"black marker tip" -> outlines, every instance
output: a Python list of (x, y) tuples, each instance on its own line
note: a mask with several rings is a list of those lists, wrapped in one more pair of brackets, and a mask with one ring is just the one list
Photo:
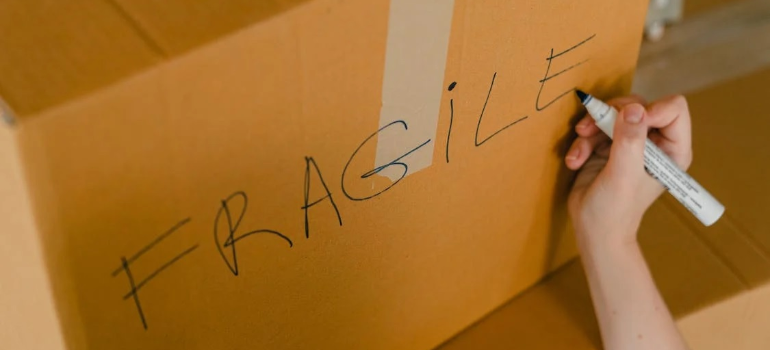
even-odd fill
[(589, 96), (588, 94), (578, 89), (576, 89), (575, 92), (579, 99), (580, 99), (581, 103), (585, 103)]

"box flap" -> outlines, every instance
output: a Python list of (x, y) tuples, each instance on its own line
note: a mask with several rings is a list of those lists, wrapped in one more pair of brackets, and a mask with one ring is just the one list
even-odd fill
[(133, 19), (140, 28), (170, 56), (176, 55), (213, 40), (223, 35), (268, 18), (293, 7), (308, 0), (230, 0), (226, 1), (218, 0), (166, 0), (162, 1), (152, 0), (111, 0), (129, 16)]
[(246, 26), (278, 14), (306, 0), (234, 1), (186, 1), (182, 0), (166, 1), (76, 0), (58, 1), (36, 0), (7, 0), (0, 3), (0, 99), (4, 99), (18, 118), (23, 118), (102, 88), (150, 67), (162, 61)]
[(138, 32), (136, 27), (107, 1), (88, 0), (49, 1), (43, 0), (9, 0), (0, 2), (0, 86), (0, 94), (20, 118), (97, 89), (163, 60), (163, 53)]
[(737, 350), (762, 350), (770, 348), (770, 333), (768, 333), (768, 324), (770, 324), (770, 283), (740, 294), (722, 303), (716, 304), (687, 316), (679, 320), (678, 324), (692, 349), (705, 350), (720, 350), (724, 349)]

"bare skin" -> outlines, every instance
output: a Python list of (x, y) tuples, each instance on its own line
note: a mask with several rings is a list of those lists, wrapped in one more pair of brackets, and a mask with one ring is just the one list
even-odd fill
[(613, 142), (600, 131), (590, 116), (585, 116), (576, 126), (577, 137), (564, 160), (570, 169), (579, 171), (569, 198), (569, 212), (574, 225), (605, 349), (610, 350), (684, 350), (688, 348), (657, 289), (637, 243), (637, 232), (643, 216), (652, 203), (663, 193), (663, 187), (648, 175), (643, 168), (643, 154), (645, 138), (649, 137), (683, 169), (687, 169), (692, 161), (690, 112), (683, 96), (673, 96), (648, 104), (636, 95), (608, 101), (620, 111), (615, 125)]

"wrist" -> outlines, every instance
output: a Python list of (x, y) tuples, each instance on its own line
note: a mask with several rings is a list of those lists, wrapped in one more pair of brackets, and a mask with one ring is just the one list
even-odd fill
[(636, 232), (638, 227), (628, 228), (618, 228), (614, 229), (604, 228), (595, 228), (591, 229), (585, 228), (576, 228), (575, 233), (580, 253), (591, 252), (616, 251), (620, 250), (639, 249)]

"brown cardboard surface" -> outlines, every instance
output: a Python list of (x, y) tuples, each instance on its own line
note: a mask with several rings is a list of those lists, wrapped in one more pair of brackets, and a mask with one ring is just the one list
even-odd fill
[(239, 29), (279, 14), (307, 0), (231, 1), (159, 1), (83, 0), (53, 1), (43, 0), (10, 0), (0, 3), (0, 93), (20, 119), (100, 89), (155, 65), (167, 58), (175, 56)]
[(740, 233), (764, 255), (770, 255), (770, 223), (767, 219), (767, 214), (770, 210), (770, 186), (766, 184), (770, 169), (770, 165), (767, 161), (770, 151), (770, 147), (760, 132), (770, 128), (770, 119), (765, 116), (770, 108), (767, 98), (767, 85), (770, 80), (770, 70), (766, 70), (730, 81), (713, 88), (692, 94), (690, 98), (693, 113), (696, 123), (694, 131), (708, 136), (696, 141), (694, 147), (698, 160), (693, 167), (694, 171), (698, 171), (703, 181), (718, 184), (714, 191), (730, 210), (727, 217), (730, 228)]
[[(768, 120), (762, 117), (770, 108), (770, 101), (765, 97), (770, 70), (737, 79), (688, 95), (693, 120), (694, 162), (689, 173), (724, 203), (727, 209), (724, 217), (711, 227), (704, 227), (673, 199), (666, 195), (654, 204), (646, 216), (639, 234), (639, 239), (656, 283), (685, 336), (693, 349), (767, 349), (770, 344), (767, 329), (770, 300), (770, 256), (767, 252), (768, 223), (767, 164), (770, 148), (763, 140)], [(526, 344), (525, 349), (595, 349), (601, 346), (582, 267), (575, 261), (546, 280), (508, 303), (439, 348), (445, 350), (485, 348), (500, 349)]]
[(106, 1), (85, 0), (52, 1), (42, 0), (8, 0), (0, 2), (0, 94), (20, 118), (66, 101), (118, 80), (158, 62), (162, 56), (142, 39), (131, 24)]
[(131, 18), (146, 35), (169, 55), (174, 55), (184, 52), (251, 24), (267, 19), (291, 8), (307, 0), (269, 0), (265, 1), (239, 0), (225, 2), (217, 0), (198, 0), (194, 1), (178, 0), (157, 1), (153, 0), (109, 0), (114, 2), (118, 8)]
[[(671, 312), (676, 315), (682, 315), (700, 308), (743, 290), (747, 287), (739, 276), (735, 275), (730, 267), (726, 266), (712, 247), (699, 240), (695, 233), (694, 225), (690, 227), (682, 223), (680, 218), (670, 211), (679, 204), (668, 198), (664, 198), (646, 214), (644, 226), (639, 231), (639, 241), (654, 278)], [(697, 179), (696, 173), (690, 173)]]
[(498, 350), (516, 348), (538, 350), (562, 349), (593, 350), (601, 347), (601, 339), (582, 265), (578, 260), (573, 260), (539, 284), (523, 293), (493, 312), (483, 319), (441, 345), (435, 350), (452, 350), (483, 349)]
[(721, 303), (716, 304), (685, 317), (677, 323), (693, 349), (703, 350), (722, 349), (753, 350), (766, 349), (770, 348), (770, 335), (767, 331), (767, 326), (770, 322), (770, 284), (766, 284), (749, 292), (743, 293)]
[[(591, 350), (602, 349), (600, 336), (582, 266), (579, 260), (575, 260), (550, 276), (546, 280), (525, 292), (440, 346), (435, 350), (500, 349), (520, 348), (531, 349), (560, 349)], [(678, 326), (693, 350), (724, 349), (755, 350), (767, 349), (770, 342), (766, 327), (770, 313), (770, 283), (760, 287), (733, 295), (728, 299), (708, 306), (689, 314), (674, 311)], [(666, 296), (669, 305), (675, 305), (669, 300), (677, 300)], [(661, 289), (666, 285), (660, 284)]]
[(31, 350), (62, 349), (63, 343), (60, 327), (55, 310), (54, 301), (48, 274), (45, 269), (43, 253), (30, 208), (31, 204), (25, 189), (25, 181), (19, 164), (20, 159), (12, 130), (7, 128), (0, 128), (0, 194), (0, 222), (2, 222), (2, 239), (0, 246), (0, 322), (0, 343), (4, 349), (27, 349)]
[[(567, 94), (578, 85), (604, 96), (627, 92), (640, 42), (644, 1), (620, 3), (600, 0), (554, 5), (535, 1), (455, 1), (440, 111), (432, 165), (393, 184), (383, 176), (361, 176), (376, 167), (375, 156), (385, 61), (389, 0), (362, 2), (313, 0), (114, 84), (20, 120), (15, 133), (47, 271), (37, 271), (49, 276), (64, 337), (70, 349), (210, 349), (214, 348), (423, 349), (434, 347), (574, 257), (574, 243), (566, 231), (565, 196), (569, 178), (561, 162), (578, 103)], [(159, 38), (172, 38), (177, 28), (147, 17), (140, 26)], [(592, 10), (638, 13), (637, 18), (605, 16)], [(382, 132), (408, 132), (403, 123)], [(526, 120), (502, 130), (510, 122), (526, 116)], [(416, 145), (394, 144), (407, 152)], [(140, 1), (130, 11), (146, 11)], [(473, 143), (477, 133), (488, 142)]]

